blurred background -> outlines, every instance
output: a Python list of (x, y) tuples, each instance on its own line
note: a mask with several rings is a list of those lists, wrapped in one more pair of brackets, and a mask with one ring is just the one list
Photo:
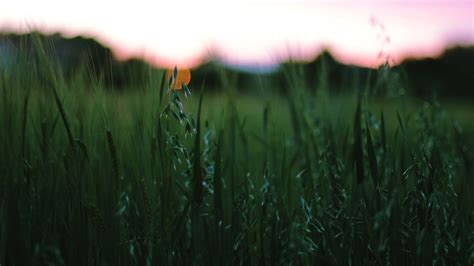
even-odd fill
[[(105, 77), (107, 86), (118, 89), (140, 86), (142, 72), (150, 68), (192, 68), (193, 77), (190, 86), (199, 86), (204, 80), (209, 91), (219, 89), (219, 73), (226, 72), (238, 90), (251, 90), (263, 80), (277, 91), (283, 86), (283, 66), (290, 62), (300, 65), (312, 85), (321, 73), (321, 61), (325, 64), (325, 71), (333, 91), (344, 90), (350, 84), (367, 81), (370, 72), (376, 72), (382, 66), (391, 66), (399, 70), (400, 79), (404, 81), (403, 87), (418, 96), (472, 97), (474, 58), (474, 8), (471, 0), (407, 0), (357, 1), (353, 0), (249, 1), (158, 1), (41, 1), (20, 0), (4, 2), (0, 11), (0, 66), (7, 69), (13, 62), (22, 38), (26, 40), (33, 31), (51, 42), (67, 77), (71, 77), (78, 69), (87, 64), (90, 71)], [(374, 83), (376, 75), (370, 75)]]

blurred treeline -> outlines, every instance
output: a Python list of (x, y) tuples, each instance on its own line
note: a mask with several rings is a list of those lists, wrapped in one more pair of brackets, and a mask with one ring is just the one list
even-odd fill
[[(342, 93), (357, 86), (367, 86), (373, 88), (373, 93), (396, 94), (410, 93), (414, 96), (423, 98), (430, 97), (434, 95), (445, 98), (474, 98), (474, 76), (472, 72), (474, 68), (474, 46), (468, 47), (454, 47), (446, 50), (439, 58), (409, 59), (390, 69), (390, 75), (387, 74), (388, 67), (383, 65), (377, 69), (373, 69), (341, 64), (334, 59), (328, 51), (324, 52), (309, 62), (285, 62), (274, 70), (263, 73), (256, 73), (241, 70), (237, 67), (229, 67), (216, 60), (210, 59), (197, 68), (192, 70), (192, 86), (197, 87), (204, 83), (207, 90), (218, 90), (225, 86), (234, 86), (237, 90), (246, 91), (264, 87), (269, 88), (274, 92), (284, 92), (287, 87), (287, 71), (299, 71), (298, 75), (306, 77), (301, 85), (312, 88), (322, 85), (329, 85), (332, 93)], [(22, 56), (28, 57), (28, 53), (35, 53), (32, 37), (35, 36), (52, 46), (52, 60), (59, 60), (64, 78), (71, 79), (81, 75), (86, 71), (91, 85), (100, 82), (105, 88), (120, 90), (138, 88), (143, 88), (150, 72), (161, 71), (138, 58), (121, 61), (115, 59), (112, 51), (93, 39), (80, 37), (66, 38), (58, 34), (46, 35), (35, 32), (27, 34), (18, 34), (8, 33), (0, 34), (0, 67), (9, 69), (15, 60), (17, 51), (21, 51)], [(327, 81), (331, 84), (319, 84)]]

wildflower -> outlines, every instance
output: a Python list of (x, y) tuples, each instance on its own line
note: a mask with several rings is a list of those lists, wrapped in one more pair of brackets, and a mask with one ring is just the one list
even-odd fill
[(169, 84), (171, 89), (176, 90), (182, 90), (184, 84), (187, 87), (191, 79), (191, 74), (189, 69), (188, 68), (184, 69), (177, 69), (176, 66), (174, 70), (168, 69), (166, 75), (166, 79), (171, 82)]

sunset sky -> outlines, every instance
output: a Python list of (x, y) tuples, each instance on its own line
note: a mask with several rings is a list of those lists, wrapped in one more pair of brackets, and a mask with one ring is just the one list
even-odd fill
[(113, 49), (117, 58), (141, 57), (157, 65), (196, 66), (210, 54), (217, 55), (228, 64), (245, 65), (271, 65), (288, 58), (311, 60), (321, 49), (326, 48), (341, 62), (368, 66), (375, 66), (381, 63), (380, 53), (390, 56), (395, 64), (407, 57), (436, 56), (447, 47), (458, 45), (474, 45), (474, 5), (472, 0), (319, 0), (239, 1), (235, 0), (203, 1), (155, 1), (137, 0), (132, 1), (64, 0), (3, 0), (0, 6), (0, 29), (19, 31), (38, 29), (47, 32), (60, 32), (68, 36), (82, 35), (95, 38)]

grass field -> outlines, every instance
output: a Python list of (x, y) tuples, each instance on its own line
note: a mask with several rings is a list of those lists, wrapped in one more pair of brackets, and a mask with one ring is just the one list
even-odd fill
[(256, 88), (254, 95), (241, 95), (227, 84), (221, 93), (208, 93), (197, 84), (191, 86), (192, 95), (186, 99), (182, 94), (168, 91), (161, 71), (149, 76), (149, 86), (131, 91), (116, 92), (103, 89), (99, 81), (92, 87), (85, 86), (87, 71), (73, 81), (64, 81), (59, 68), (40, 45), (35, 59), (28, 65), (20, 62), (13, 70), (0, 72), (0, 265), (451, 265), (471, 265), (474, 261), (474, 210), (472, 154), (474, 128), (470, 123), (474, 108), (469, 102), (422, 101), (405, 95), (387, 97), (370, 95), (370, 88), (357, 88), (344, 95), (332, 95), (329, 87), (322, 86), (316, 91), (306, 90), (295, 81), (305, 78), (289, 73), (288, 92), (285, 96), (272, 94), (270, 88)]

